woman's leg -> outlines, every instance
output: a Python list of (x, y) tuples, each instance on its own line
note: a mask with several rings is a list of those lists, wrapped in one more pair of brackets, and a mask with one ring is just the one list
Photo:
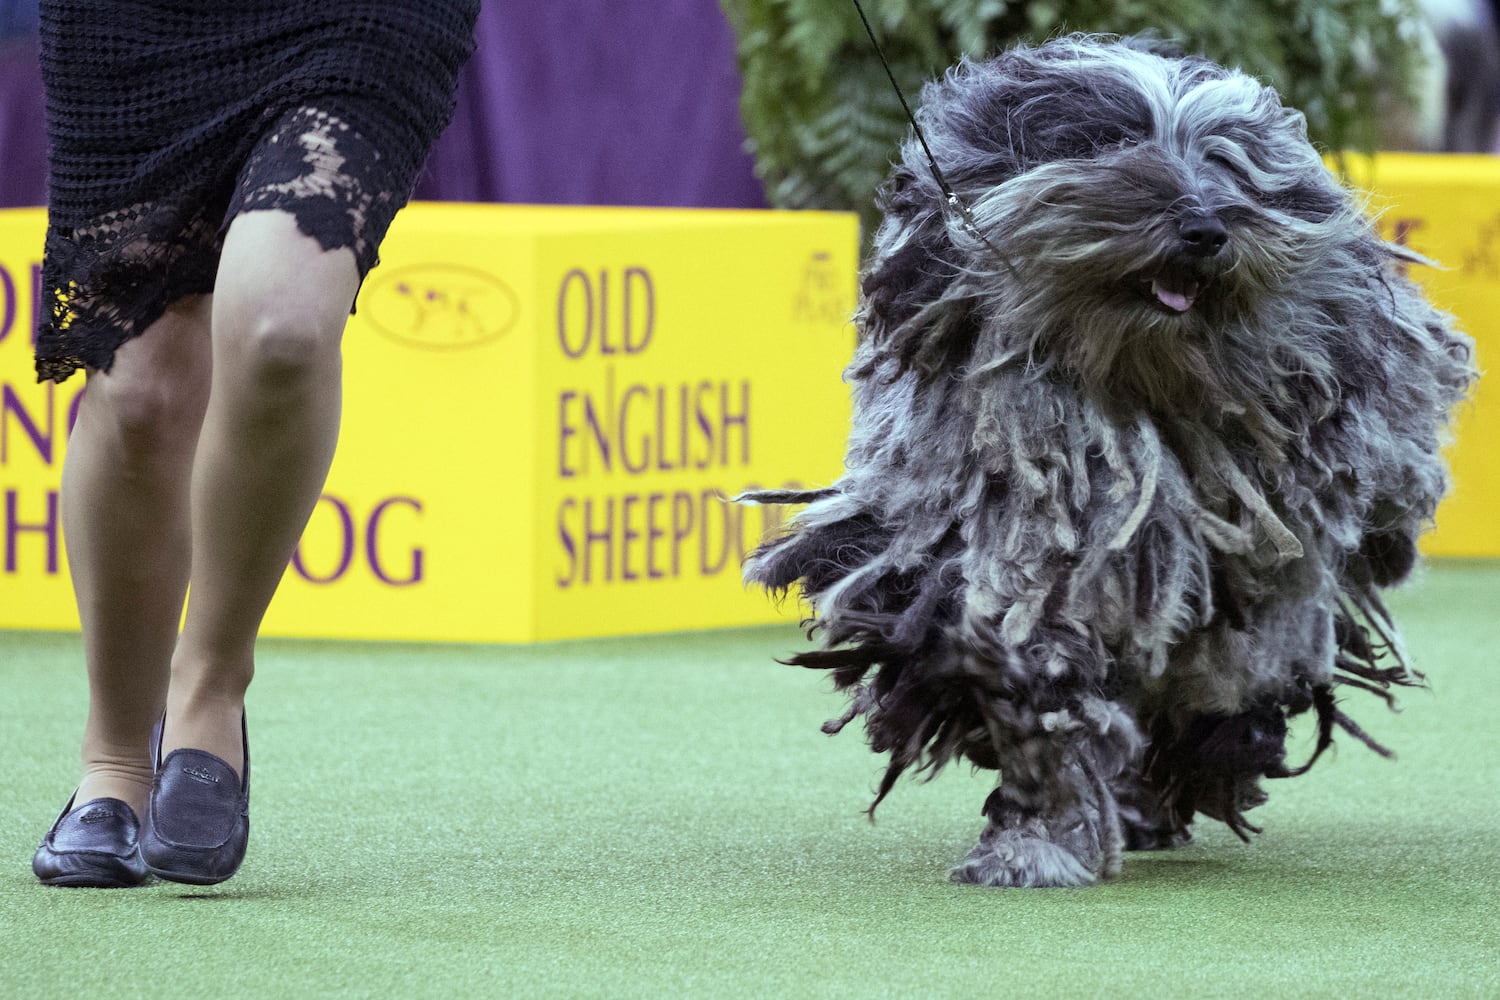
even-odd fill
[(353, 252), (345, 248), (327, 251), (300, 231), (292, 214), (268, 209), (236, 216), (227, 234), (217, 280), (212, 313), (213, 370), (210, 396), (192, 470), (191, 497), (192, 548), (191, 589), (182, 632), (172, 659), (162, 754), (187, 746), (215, 754), (243, 773), (240, 724), (245, 692), (253, 673), (254, 644), (261, 622), (322, 489), (334, 453), (341, 406), (341, 337), (360, 279)]
[(121, 798), (143, 818), (152, 777), (147, 747), (149, 734), (165, 703), (170, 661), (182, 611), (190, 566), (189, 483), (195, 447), (207, 400), (210, 368), (209, 296), (181, 300), (138, 337), (120, 346), (109, 373), (92, 372), (67, 449), (62, 481), (62, 511), (68, 559), (82, 625), (89, 684), (89, 709), (83, 739), (79, 805), (96, 797)]

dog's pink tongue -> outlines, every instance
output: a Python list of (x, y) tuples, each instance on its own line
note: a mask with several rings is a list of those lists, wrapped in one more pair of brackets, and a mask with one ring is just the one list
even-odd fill
[(1191, 308), (1194, 301), (1194, 296), (1165, 287), (1158, 281), (1152, 281), (1152, 290), (1154, 294), (1162, 304), (1177, 312), (1184, 312)]

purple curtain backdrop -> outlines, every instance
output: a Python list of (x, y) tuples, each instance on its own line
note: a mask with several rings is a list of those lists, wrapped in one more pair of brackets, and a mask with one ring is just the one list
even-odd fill
[(46, 144), (42, 91), (37, 60), (37, 49), (34, 37), (21, 37), (0, 42), (0, 207), (21, 207), (45, 204), (46, 196)]
[[(753, 174), (738, 114), (739, 84), (732, 33), (715, 0), (655, 0), (649, 3), (582, 0), (518, 3), (490, 0), (483, 6), (477, 30), (477, 51), (462, 76), (454, 122), (436, 146), (415, 193), (425, 199), (570, 204), (718, 207), (764, 207), (763, 189)], [(0, 44), (0, 208), (45, 203), (45, 134), (34, 38)]]

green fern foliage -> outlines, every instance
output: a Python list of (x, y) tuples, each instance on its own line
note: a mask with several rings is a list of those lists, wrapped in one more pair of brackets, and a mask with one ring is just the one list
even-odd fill
[[(1312, 139), (1331, 150), (1373, 150), (1378, 144), (1381, 109), (1407, 101), (1421, 69), (1422, 28), (1413, 0), (862, 0), (901, 88), (914, 101), (922, 85), (963, 56), (983, 58), (1021, 41), (1035, 43), (1064, 32), (1149, 33), (1259, 77), (1306, 114)], [(719, 0), (736, 33), (743, 86), (741, 112), (751, 148), (770, 203), (780, 207), (855, 210), (872, 219), (872, 196), (910, 125), (870, 44), (851, 0)]]

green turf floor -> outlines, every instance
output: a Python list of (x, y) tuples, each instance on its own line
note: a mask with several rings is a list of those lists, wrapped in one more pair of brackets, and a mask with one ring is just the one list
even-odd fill
[(1407, 693), (1400, 716), (1352, 693), (1346, 705), (1401, 758), (1384, 762), (1348, 739), (1306, 777), (1273, 784), (1271, 804), (1251, 815), (1266, 832), (1247, 847), (1218, 825), (1201, 828), (1196, 844), (1171, 854), (1129, 855), (1120, 881), (1085, 890), (1003, 891), (949, 886), (944, 873), (978, 835), (986, 778), (952, 770), (932, 784), (902, 783), (870, 826), (862, 814), (880, 769), (854, 730), (830, 740), (817, 725), (843, 707), (823, 678), (772, 662), (802, 644), (791, 627), (523, 647), (264, 642), (249, 711), (254, 765), (252, 846), (234, 880), (202, 891), (163, 882), (128, 891), (43, 889), (29, 874), (30, 852), (71, 789), (83, 691), (76, 636), (0, 632), (0, 997), (633, 996), (1028, 997), (1500, 997), (1500, 564), (1445, 563), (1399, 596), (1396, 606), (1431, 691)]

